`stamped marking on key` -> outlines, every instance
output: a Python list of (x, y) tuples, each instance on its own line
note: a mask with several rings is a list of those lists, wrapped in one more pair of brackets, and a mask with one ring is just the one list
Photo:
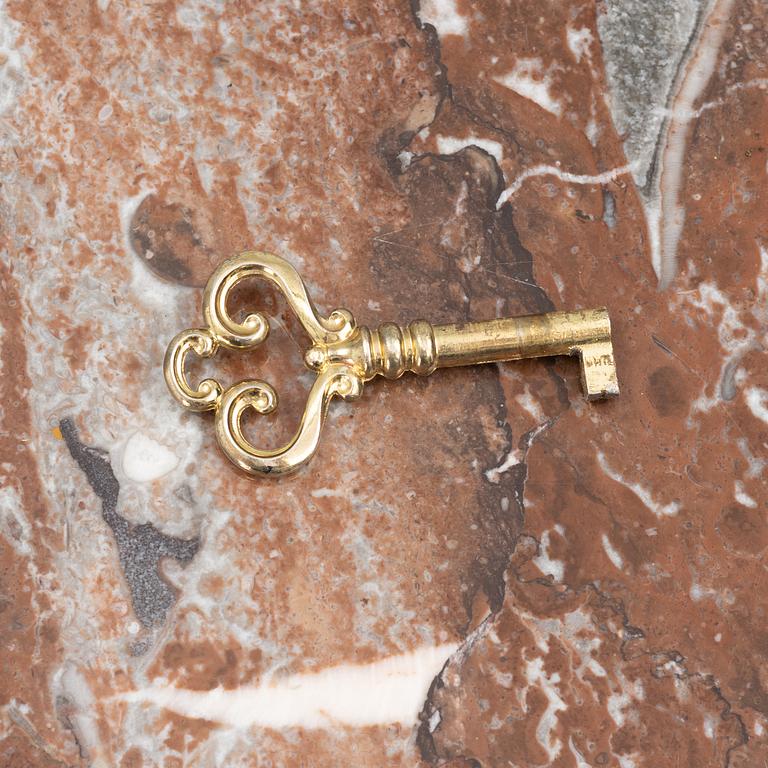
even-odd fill
[[(222, 263), (209, 279), (203, 298), (204, 326), (183, 331), (172, 340), (165, 355), (164, 374), (169, 390), (184, 407), (196, 411), (215, 410), (215, 430), (221, 449), (240, 468), (253, 475), (275, 476), (293, 471), (307, 462), (316, 450), (328, 405), (334, 395), (350, 401), (360, 396), (365, 382), (379, 375), (394, 380), (408, 371), (427, 376), (439, 368), (558, 355), (576, 355), (580, 358), (582, 384), (588, 400), (617, 396), (619, 392), (607, 309), (558, 312), (470, 323), (435, 325), (421, 319), (404, 326), (386, 322), (374, 330), (356, 324), (350, 311), (338, 308), (325, 317), (317, 312), (298, 273), (286, 260), (272, 254), (248, 251)], [(277, 393), (269, 383), (256, 379), (240, 382), (224, 390), (216, 379), (205, 379), (195, 387), (186, 380), (185, 362), (190, 351), (201, 357), (213, 357), (219, 348), (244, 349), (261, 344), (269, 334), (269, 322), (263, 314), (254, 312), (238, 323), (228, 314), (227, 301), (236, 284), (253, 276), (270, 281), (283, 293), (313, 343), (303, 357), (308, 368), (318, 373), (297, 431), (286, 446), (266, 451), (253, 446), (242, 432), (242, 417), (249, 408), (264, 415), (275, 410), (278, 402)]]

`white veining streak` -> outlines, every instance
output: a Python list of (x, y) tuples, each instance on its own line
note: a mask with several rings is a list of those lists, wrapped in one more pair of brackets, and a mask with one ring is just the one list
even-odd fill
[(623, 175), (632, 173), (635, 166), (634, 162), (626, 165), (597, 174), (578, 174), (567, 172), (556, 166), (542, 164), (531, 167), (522, 172), (500, 195), (496, 204), (497, 211), (508, 200), (517, 193), (527, 179), (534, 177), (550, 175), (569, 183), (581, 185), (596, 185), (608, 183)]
[(745, 398), (748, 406), (753, 415), (757, 418), (768, 424), (768, 391), (762, 389), (758, 387), (751, 387), (745, 390)]
[(519, 465), (524, 458), (523, 454), (517, 447), (513, 447), (508, 453), (502, 463), (492, 469), (486, 470), (485, 475), (488, 481), (492, 483), (499, 483), (502, 475), (510, 469)]
[(601, 537), (602, 546), (608, 557), (615, 567), (620, 570), (623, 568), (623, 559), (617, 550), (614, 548), (607, 535), (604, 532)]
[(141, 432), (136, 432), (128, 440), (123, 451), (122, 468), (126, 476), (132, 480), (139, 482), (151, 482), (171, 472), (179, 463), (179, 458), (173, 451)]
[(710, 110), (727, 104), (728, 98), (733, 94), (752, 89), (765, 91), (768, 90), (768, 78), (755, 78), (746, 82), (738, 82), (728, 86), (724, 91), (725, 96), (705, 103), (694, 110), (686, 110), (682, 107), (676, 107), (672, 109), (660, 108), (657, 113), (666, 118), (683, 119), (696, 119), (706, 112)]
[(369, 664), (344, 664), (327, 668), (319, 672), (298, 674), (231, 690), (219, 688), (208, 691), (194, 691), (167, 685), (150, 686), (121, 696), (125, 701), (145, 702), (174, 711), (186, 717), (207, 719), (235, 728), (262, 727), (278, 729), (294, 727), (315, 728), (329, 728), (340, 724), (357, 727), (398, 723), (408, 726), (415, 724), (431, 683), (458, 646), (453, 643), (437, 646), (426, 646), (409, 653), (388, 657)]
[(455, 0), (424, 0), (419, 4), (418, 16), (422, 22), (432, 24), (437, 31), (439, 36), (452, 35), (465, 36), (467, 32), (467, 20), (458, 12)]
[(566, 710), (567, 706), (560, 695), (558, 685), (561, 681), (559, 672), (554, 672), (549, 676), (544, 670), (544, 661), (541, 657), (526, 662), (526, 678), (530, 684), (539, 686), (547, 700), (547, 707), (542, 715), (536, 728), (536, 735), (537, 739), (546, 752), (550, 761), (556, 759), (562, 748), (562, 741), (552, 734), (558, 723), (557, 713)]
[(564, 575), (565, 564), (564, 561), (551, 557), (549, 553), (550, 539), (550, 533), (548, 530), (543, 532), (540, 538), (540, 544), (538, 553), (532, 560), (543, 574), (552, 576), (556, 582), (562, 582)]
[(738, 480), (735, 483), (734, 497), (737, 502), (743, 506), (751, 508), (757, 508), (758, 505), (754, 498), (753, 498), (745, 491), (743, 483)]
[(681, 508), (679, 503), (675, 501), (664, 504), (655, 501), (649, 491), (638, 483), (634, 483), (625, 479), (622, 475), (614, 470), (609, 466), (603, 453), (598, 450), (597, 455), (598, 463), (605, 474), (615, 481), (623, 485), (633, 492), (648, 509), (660, 518), (666, 516), (675, 516)]
[[(0, 3), (0, 115), (11, 111), (15, 105), (20, 93), (25, 89), (24, 64), (20, 50), (17, 46), (17, 39), (20, 25), (16, 22), (11, 20), (6, 12), (5, 3)], [(3, 127), (8, 130), (8, 124)]]
[(562, 103), (550, 94), (551, 78), (548, 72), (543, 69), (542, 61), (537, 58), (519, 58), (516, 63), (514, 69), (502, 76), (497, 76), (493, 78), (496, 82), (523, 97), (531, 101), (552, 114), (559, 117), (562, 112)]
[(656, 214), (649, 216), (649, 228), (651, 232), (652, 258), (661, 288), (667, 288), (678, 274), (677, 247), (685, 220), (685, 211), (680, 202), (680, 193), (683, 186), (685, 156), (692, 125), (692, 117), (695, 113), (694, 104), (702, 95), (714, 71), (734, 0), (714, 0), (704, 23), (701, 37), (685, 73), (674, 101), (672, 111), (675, 116), (669, 123), (665, 147), (662, 154)]
[(104, 750), (95, 713), (95, 699), (86, 679), (79, 668), (74, 663), (67, 663), (55, 676), (55, 687), (59, 688), (68, 701), (72, 702), (75, 706), (74, 712), (71, 716), (80, 741), (90, 758), (89, 763), (94, 768), (106, 768), (107, 763), (104, 758)]
[(590, 48), (594, 41), (592, 32), (588, 27), (574, 28), (569, 26), (566, 30), (567, 43), (570, 50), (578, 64), (584, 56), (591, 58)]
[(455, 154), (468, 147), (476, 146), (494, 157), (498, 163), (501, 163), (503, 156), (503, 148), (500, 142), (489, 139), (485, 139), (472, 136), (464, 138), (459, 138), (448, 136), (436, 135), (436, 141), (438, 152), (443, 155), (450, 155)]

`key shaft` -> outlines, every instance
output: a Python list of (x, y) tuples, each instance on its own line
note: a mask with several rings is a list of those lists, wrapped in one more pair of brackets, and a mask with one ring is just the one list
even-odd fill
[(606, 308), (597, 309), (550, 313), (459, 324), (438, 325), (433, 327), (436, 356), (436, 366), (440, 368), (561, 355), (578, 355), (581, 360), (582, 384), (588, 400), (618, 395), (618, 384), (613, 356), (610, 320)]

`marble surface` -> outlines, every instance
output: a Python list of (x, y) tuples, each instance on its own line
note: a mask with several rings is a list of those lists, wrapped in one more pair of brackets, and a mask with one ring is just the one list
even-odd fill
[[(759, 0), (565, 0), (561, 2), (433, 0), (334, 3), (8, 1), (0, 13), (0, 362), (0, 765), (12, 767), (350, 766), (557, 767), (763, 766), (768, 761), (767, 476), (768, 449), (767, 5)], [(317, 457), (304, 472), (276, 483), (240, 476), (216, 449), (211, 419), (181, 411), (167, 393), (160, 369), (166, 343), (177, 331), (199, 322), (201, 289), (214, 266), (237, 250), (256, 247), (280, 253), (300, 269), (321, 309), (347, 305), (366, 324), (423, 317), (438, 322), (607, 304), (612, 317), (622, 395), (611, 403), (585, 403), (574, 361), (555, 358), (372, 383), (357, 404), (334, 403)], [(216, 361), (218, 375), (229, 382), (258, 370), (282, 394), (281, 414), (252, 425), (261, 442), (273, 444), (293, 428), (310, 380), (288, 335), (295, 327), (277, 298), (256, 285), (241, 293), (240, 304), (270, 310), (278, 327), (263, 351)]]

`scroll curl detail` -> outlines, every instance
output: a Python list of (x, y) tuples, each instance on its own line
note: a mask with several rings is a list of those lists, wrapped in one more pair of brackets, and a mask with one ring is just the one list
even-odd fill
[(262, 414), (271, 412), (277, 405), (277, 396), (271, 386), (265, 382), (257, 380), (243, 381), (229, 388), (222, 396), (216, 412), (216, 433), (219, 444), (224, 452), (237, 466), (251, 474), (284, 474), (292, 471), (309, 460), (316, 450), (328, 405), (333, 396), (339, 396), (345, 399), (352, 399), (361, 396), (363, 381), (343, 365), (333, 365), (320, 372), (310, 391), (306, 407), (297, 431), (286, 445), (273, 450), (262, 450), (253, 446), (243, 433), (242, 419), (249, 407)]
[(215, 409), (222, 391), (220, 384), (214, 379), (205, 379), (195, 388), (190, 385), (186, 377), (185, 365), (188, 353), (191, 351), (203, 358), (211, 358), (218, 350), (218, 342), (208, 329), (197, 328), (183, 331), (172, 340), (166, 352), (164, 364), (164, 375), (169, 390), (184, 407), (194, 411), (205, 411)]
[(265, 340), (269, 331), (268, 320), (260, 313), (249, 314), (242, 322), (237, 322), (230, 316), (227, 306), (232, 291), (242, 281), (249, 278), (262, 278), (274, 284), (283, 294), (313, 343), (327, 344), (343, 340), (351, 336), (355, 329), (355, 320), (347, 309), (336, 309), (327, 318), (320, 316), (309, 296), (300, 275), (288, 262), (272, 254), (250, 251), (223, 262), (212, 275), (205, 290), (203, 301), (204, 320), (221, 345), (231, 348), (243, 348), (259, 344)]

